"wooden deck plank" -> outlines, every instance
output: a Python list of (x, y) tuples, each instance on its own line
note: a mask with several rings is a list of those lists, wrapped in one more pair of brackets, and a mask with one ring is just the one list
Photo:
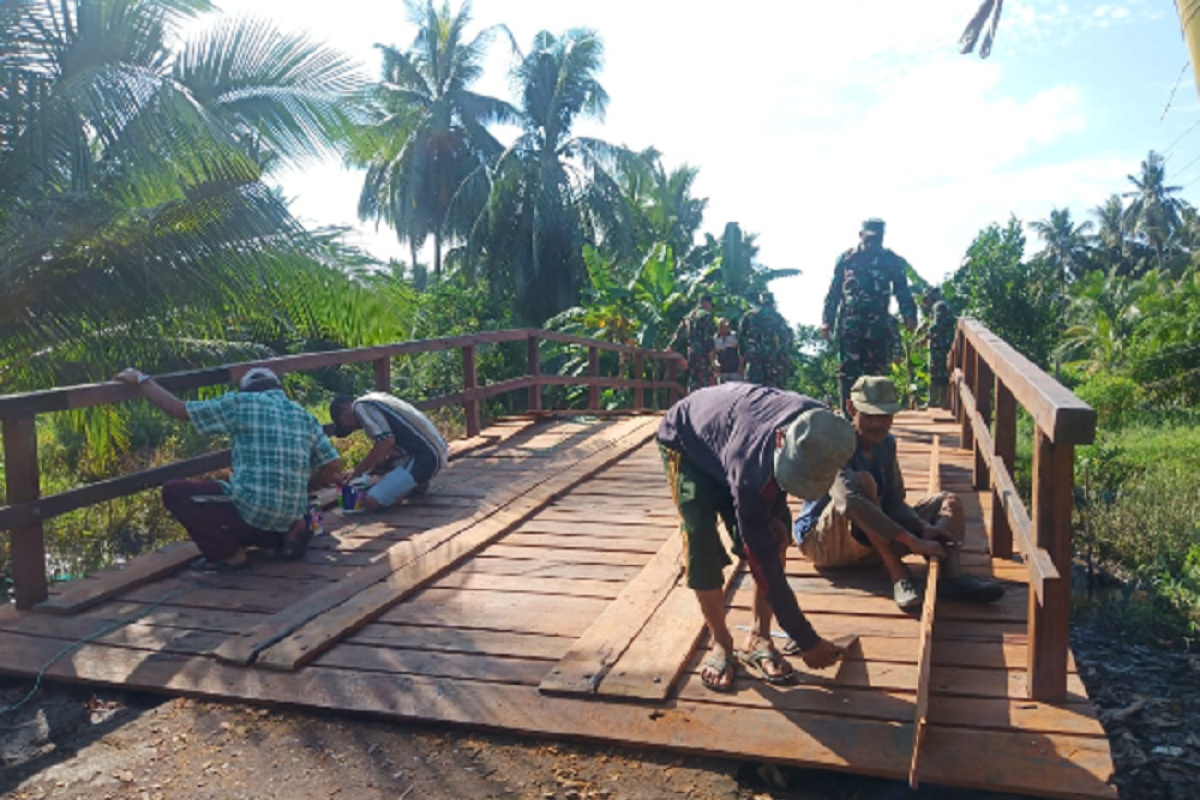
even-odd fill
[[(425, 582), (508, 531), (509, 527), (545, 501), (542, 496), (532, 497), (534, 492), (547, 485), (569, 486), (571, 480), (581, 479), (614, 454), (598, 451), (577, 460), (573, 466), (548, 476), (521, 482), (502, 494), (491, 510), (474, 519), (474, 524), (451, 523), (424, 535), (417, 544), (408, 539), (393, 546), (376, 562), (335, 585), (309, 597), (251, 631), (233, 639), (217, 652), (220, 657), (233, 663), (247, 664), (284, 639), (296, 639), (297, 633), (316, 619), (346, 604), (348, 600), (384, 583), (387, 588), (374, 591), (367, 602), (338, 612), (338, 617), (328, 621), (342, 628), (322, 626), (317, 632), (310, 629), (294, 647), (306, 658), (315, 657), (321, 649), (381, 612), (389, 603), (398, 602)], [(628, 448), (616, 446), (625, 436), (635, 437), (651, 424), (645, 418), (615, 423), (608, 431), (617, 456)], [(288, 657), (281, 648), (272, 658), (272, 662), (282, 666)], [(594, 436), (604, 436), (604, 431), (595, 431)]]
[(474, 554), (509, 531), (558, 495), (582, 483), (652, 437), (657, 426), (653, 418), (638, 418), (614, 425), (608, 432), (610, 446), (597, 448), (593, 453), (541, 481), (532, 489), (519, 495), (492, 516), (431, 549), (419, 553), (409, 562), (384, 574), (381, 580), (358, 582), (358, 591), (345, 596), (345, 602), (330, 606), (318, 616), (311, 616), (296, 626), (292, 617), (281, 621), (278, 630), (286, 630), (283, 636), (269, 635), (266, 647), (259, 652), (257, 663), (275, 669), (296, 669), (330, 648), (338, 641), (414, 593), (445, 571)]
[(174, 573), (199, 556), (200, 552), (194, 543), (187, 541), (173, 544), (135, 558), (125, 565), (112, 567), (85, 581), (72, 582), (64, 587), (53, 596), (34, 607), (36, 611), (48, 614), (72, 614), (103, 602), (133, 588), (147, 584)]
[(683, 571), (684, 547), (683, 537), (674, 534), (666, 541), (655, 555), (595, 621), (572, 647), (540, 681), (539, 690), (545, 693), (572, 694), (595, 694), (611, 669), (623, 656), (676, 585)]
[(550, 604), (544, 596), (524, 593), (480, 592), (456, 592), (452, 590), (426, 589), (414, 598), (384, 613), (380, 621), (392, 623), (558, 635), (578, 638), (608, 606), (610, 601), (598, 598), (560, 597)]

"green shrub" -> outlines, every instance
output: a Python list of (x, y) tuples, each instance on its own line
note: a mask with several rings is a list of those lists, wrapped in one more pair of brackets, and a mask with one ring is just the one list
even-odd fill
[(1103, 429), (1114, 429), (1128, 421), (1138, 409), (1139, 404), (1143, 398), (1139, 385), (1130, 378), (1104, 373), (1099, 373), (1086, 380), (1075, 388), (1073, 393), (1096, 410), (1099, 426)]

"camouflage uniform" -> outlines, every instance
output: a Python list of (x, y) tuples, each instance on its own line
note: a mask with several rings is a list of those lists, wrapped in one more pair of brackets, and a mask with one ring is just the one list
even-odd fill
[(672, 343), (672, 348), (687, 358), (687, 370), (686, 381), (689, 392), (708, 386), (715, 385), (714, 358), (716, 328), (712, 314), (700, 305), (686, 315), (676, 330)]
[(792, 365), (791, 359), (794, 342), (793, 332), (786, 321), (769, 302), (750, 310), (742, 318), (739, 334), (739, 342), (742, 350), (747, 381), (777, 388), (785, 388), (790, 376)]
[[(907, 262), (890, 250), (880, 247), (868, 248), (861, 245), (839, 256), (824, 306), (823, 323), (836, 336), (839, 350), (840, 397), (842, 410), (851, 387), (857, 378), (864, 375), (889, 375), (894, 349), (889, 323), (889, 304), (891, 295), (895, 294), (903, 319), (914, 325), (916, 320), (916, 308), (907, 281)], [(872, 219), (864, 222), (863, 231), (882, 235), (883, 221)]]
[(954, 340), (957, 319), (945, 301), (939, 300), (933, 304), (931, 322), (928, 335), (930, 388), (929, 408), (946, 408), (949, 376), (947, 357)]

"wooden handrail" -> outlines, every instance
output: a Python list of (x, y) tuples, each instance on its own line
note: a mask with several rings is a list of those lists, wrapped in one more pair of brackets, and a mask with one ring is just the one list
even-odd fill
[[(1015, 537), (1029, 572), (1028, 663), (1030, 695), (1036, 700), (1058, 702), (1066, 699), (1072, 547), (1072, 524), (1075, 445), (1094, 442), (1097, 415), (1093, 409), (976, 320), (961, 319), (952, 348), (953, 409), (961, 426), (961, 446), (974, 452), (974, 487), (992, 491), (992, 507), (988, 522), (993, 557), (1010, 557)], [(1034, 421), (1033, 476), (1033, 509), (1030, 515), (1018, 494), (1012, 478), (1016, 449), (1016, 405), (1024, 407)]]
[(963, 319), (959, 321), (958, 333), (994, 372), (997, 380), (1003, 383), (1053, 442), (1064, 442), (1074, 444), (1088, 444), (1094, 442), (1097, 419), (1096, 411), (1090, 407), (1002, 339), (974, 319)]
[[(634, 389), (635, 408), (641, 408), (644, 389), (669, 391), (673, 400), (679, 385), (672, 380), (645, 380), (642, 368), (646, 360), (668, 363), (667, 373), (672, 379), (680, 357), (675, 353), (651, 350), (538, 329), (513, 329), (352, 349), (321, 351), (156, 376), (156, 381), (175, 393), (220, 384), (234, 384), (252, 367), (266, 366), (280, 375), (348, 364), (372, 362), (374, 388), (383, 392), (391, 389), (391, 358), (456, 349), (462, 350), (463, 390), (413, 403), (419, 409), (426, 410), (456, 405), (463, 407), (467, 435), (478, 435), (480, 427), (480, 401), (511, 392), (526, 392), (529, 409), (541, 410), (541, 389), (553, 385), (577, 385), (589, 387), (589, 408), (597, 409), (602, 388)], [(228, 449), (86, 485), (41, 498), (35, 431), (36, 415), (132, 401), (141, 397), (124, 383), (114, 381), (0, 396), (0, 421), (3, 425), (8, 505), (0, 507), (0, 531), (12, 531), (12, 555), (18, 608), (30, 608), (48, 597), (42, 522), (65, 513), (158, 486), (168, 480), (199, 475), (229, 466)], [(509, 342), (526, 343), (526, 375), (481, 386), (476, 371), (477, 346)], [(541, 341), (588, 348), (589, 368), (587, 376), (541, 375), (539, 347)], [(598, 351), (632, 355), (639, 369), (633, 378), (600, 376)]]

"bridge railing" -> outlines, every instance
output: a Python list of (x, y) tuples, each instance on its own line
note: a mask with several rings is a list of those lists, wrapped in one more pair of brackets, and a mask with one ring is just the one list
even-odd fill
[[(588, 386), (588, 409), (598, 411), (602, 388), (633, 389), (632, 408), (645, 408), (646, 392), (667, 391), (670, 403), (678, 399), (678, 354), (649, 350), (538, 329), (515, 329), (354, 349), (316, 352), (155, 376), (157, 382), (176, 393), (209, 386), (235, 384), (251, 367), (266, 366), (281, 375), (370, 361), (374, 369), (374, 388), (390, 392), (393, 357), (460, 349), (462, 356), (462, 390), (413, 403), (422, 410), (458, 405), (463, 409), (467, 437), (480, 434), (480, 402), (510, 392), (527, 392), (526, 408), (534, 412), (542, 409), (544, 386)], [(17, 608), (28, 609), (49, 596), (43, 522), (68, 512), (153, 488), (171, 480), (199, 475), (230, 466), (230, 451), (226, 449), (147, 470), (127, 474), (42, 497), (36, 431), (37, 415), (128, 402), (140, 396), (122, 382), (111, 381), (0, 397), (0, 420), (5, 458), (6, 506), (0, 506), (0, 531), (10, 531), (10, 548)], [(525, 375), (480, 386), (476, 363), (477, 348), (485, 344), (526, 342), (526, 368)], [(543, 341), (587, 349), (587, 375), (569, 376), (542, 374), (540, 345)], [(622, 353), (620, 372), (629, 371), (631, 377), (600, 375), (601, 351)]]
[[(1075, 446), (1095, 441), (1096, 412), (977, 320), (961, 319), (952, 350), (952, 406), (961, 426), (961, 446), (974, 452), (973, 478), (976, 489), (992, 491), (991, 512), (987, 523), (994, 557), (1012, 557), (1015, 543), (1029, 572), (1028, 648), (1029, 691), (1032, 698), (1051, 702), (1066, 699), (1071, 567), (1073, 555), (1072, 530)], [(1027, 510), (1012, 481), (1016, 449), (1018, 403), (1033, 418), (1032, 510)]]

